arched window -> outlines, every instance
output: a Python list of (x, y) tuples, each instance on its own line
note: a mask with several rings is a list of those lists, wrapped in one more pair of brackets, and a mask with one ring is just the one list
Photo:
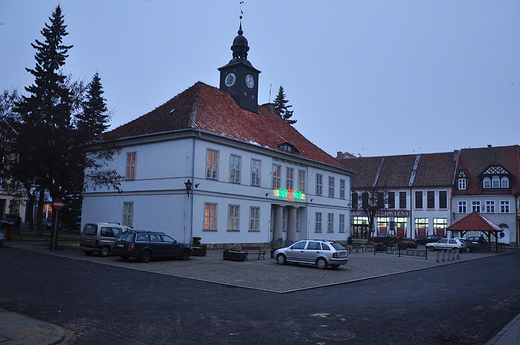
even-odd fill
[(459, 178), (458, 181), (458, 189), (461, 190), (465, 190), (466, 188), (466, 179), (464, 178)]
[(494, 175), (492, 178), (492, 188), (500, 188), (500, 179), (498, 175)]
[(491, 179), (489, 177), (485, 177), (483, 180), (483, 188), (491, 188)]
[(501, 188), (509, 188), (509, 179), (505, 176), (501, 178)]

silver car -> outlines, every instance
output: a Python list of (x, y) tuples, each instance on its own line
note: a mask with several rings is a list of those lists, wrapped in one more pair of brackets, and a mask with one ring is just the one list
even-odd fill
[(466, 243), (456, 238), (444, 238), (436, 242), (427, 243), (425, 246), (427, 250), (428, 249), (433, 251), (438, 250), (453, 250), (461, 252), (465, 251)]
[(288, 262), (295, 263), (299, 263), (316, 265), (319, 269), (324, 269), (329, 266), (335, 269), (344, 264), (348, 263), (347, 249), (340, 244), (331, 241), (321, 240), (301, 240), (288, 247), (282, 248), (275, 251), (273, 257), (276, 259), (277, 263), (282, 265)]

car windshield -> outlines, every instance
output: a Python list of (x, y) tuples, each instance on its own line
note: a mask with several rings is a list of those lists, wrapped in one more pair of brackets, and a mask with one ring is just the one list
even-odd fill
[(118, 240), (124, 242), (131, 242), (133, 237), (133, 233), (130, 233), (126, 232), (128, 233), (123, 233), (119, 235)]

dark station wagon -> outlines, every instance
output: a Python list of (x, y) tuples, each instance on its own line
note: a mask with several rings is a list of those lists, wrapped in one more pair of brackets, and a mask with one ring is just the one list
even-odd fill
[(171, 237), (161, 232), (141, 231), (129, 231), (119, 235), (113, 244), (112, 253), (119, 256), (125, 261), (132, 257), (136, 258), (143, 262), (149, 262), (152, 258), (167, 257), (176, 257), (186, 261), (191, 255), (192, 249), (190, 245), (178, 242)]

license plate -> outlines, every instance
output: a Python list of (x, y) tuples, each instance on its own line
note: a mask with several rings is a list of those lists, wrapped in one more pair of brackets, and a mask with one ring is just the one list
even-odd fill
[(122, 244), (117, 244), (116, 247), (121, 247), (121, 248), (125, 246)]
[(346, 252), (340, 252), (340, 257), (346, 257), (346, 255), (347, 257)]

